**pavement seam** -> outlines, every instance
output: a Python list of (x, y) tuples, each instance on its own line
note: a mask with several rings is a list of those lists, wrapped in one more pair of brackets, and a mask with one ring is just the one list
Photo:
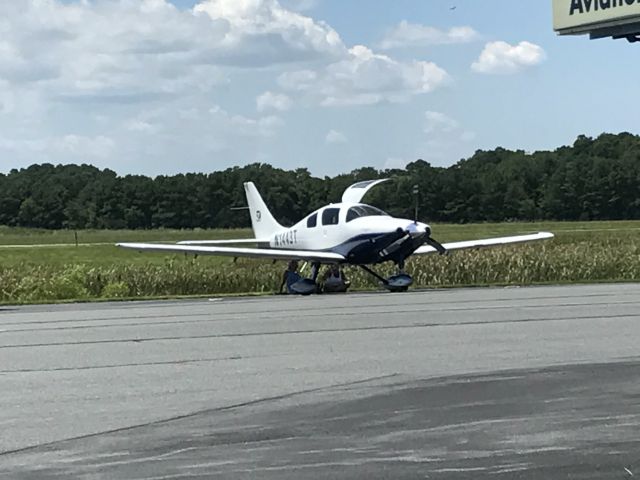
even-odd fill
[(364, 331), (410, 329), (414, 328), (453, 327), (460, 326), (505, 325), (523, 323), (557, 322), (577, 320), (590, 320), (603, 319), (610, 320), (626, 318), (640, 318), (640, 314), (612, 315), (597, 315), (577, 317), (573, 316), (542, 319), (538, 318), (530, 318), (514, 320), (494, 321), (475, 321), (448, 323), (418, 323), (386, 326), (380, 325), (374, 326), (343, 328), (276, 331), (217, 334), (138, 338), (128, 338), (113, 340), (93, 340), (70, 342), (61, 342), (26, 344), (16, 344), (0, 345), (0, 349), (66, 346), (124, 343), (137, 343), (157, 341), (172, 341), (202, 339), (235, 338), (266, 336), (279, 336), (324, 333), (332, 333)]
[(58, 444), (97, 437), (103, 435), (107, 435), (155, 425), (159, 425), (170, 422), (189, 418), (204, 414), (229, 411), (234, 409), (282, 400), (306, 394), (319, 392), (332, 389), (354, 386), (382, 380), (385, 380), (400, 376), (399, 372), (390, 374), (366, 378), (349, 382), (345, 382), (292, 392), (288, 393), (215, 408), (201, 410), (171, 417), (109, 430), (57, 440), (6, 451), (0, 452), (0, 456), (7, 456), (25, 452), (42, 448), (48, 448)]

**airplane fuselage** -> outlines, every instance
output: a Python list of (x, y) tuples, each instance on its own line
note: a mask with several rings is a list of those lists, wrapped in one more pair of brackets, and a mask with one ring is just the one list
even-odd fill
[(269, 246), (276, 249), (312, 250), (334, 252), (344, 256), (351, 264), (367, 264), (378, 263), (390, 260), (400, 261), (407, 257), (424, 242), (425, 237), (430, 234), (430, 227), (426, 224), (406, 219), (391, 217), (375, 207), (363, 204), (338, 203), (326, 206), (313, 212), (292, 227), (280, 230), (271, 236)]

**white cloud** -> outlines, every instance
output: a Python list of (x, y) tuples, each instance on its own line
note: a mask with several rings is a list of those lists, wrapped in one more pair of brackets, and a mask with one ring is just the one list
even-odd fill
[(127, 123), (126, 128), (130, 131), (135, 132), (152, 133), (156, 133), (158, 130), (158, 126), (154, 125), (147, 121), (139, 119), (133, 119)]
[(452, 143), (459, 142), (470, 142), (474, 140), (476, 136), (475, 132), (465, 130), (457, 120), (443, 113), (434, 111), (426, 111), (423, 131), (433, 140), (429, 141), (441, 142), (445, 140)]
[(255, 136), (270, 137), (274, 135), (284, 124), (281, 118), (273, 115), (255, 118), (230, 113), (215, 104), (209, 111), (211, 117), (216, 120), (217, 128), (219, 132), (226, 131), (231, 134), (246, 136)]
[(404, 169), (410, 163), (420, 158), (436, 166), (447, 166), (464, 157), (468, 157), (474, 150), (473, 141), (477, 135), (473, 132), (465, 129), (459, 121), (444, 113), (430, 110), (424, 113), (422, 128), (423, 135), (409, 143), (414, 146), (409, 151), (402, 146), (391, 156), (387, 157), (383, 165), (385, 169)]
[(346, 136), (342, 133), (338, 131), (331, 129), (327, 134), (325, 138), (325, 142), (328, 144), (332, 144), (347, 143), (348, 140)]
[(209, 45), (219, 44), (225, 33), (224, 25), (201, 21), (190, 12), (181, 11), (163, 0), (141, 0), (110, 2), (85, 2), (63, 3), (57, 0), (25, 0), (17, 7), (15, 2), (1, 2), (0, 13), (2, 18), (3, 44), (0, 50), (4, 68), (0, 67), (0, 77), (16, 85), (25, 85), (41, 91), (48, 96), (63, 99), (100, 95), (106, 98), (150, 94), (169, 94), (185, 89), (199, 88), (216, 78), (216, 66), (194, 58), (204, 56)]
[(317, 7), (321, 0), (281, 0), (281, 4), (287, 9), (299, 12), (308, 11), (313, 9)]
[[(212, 119), (203, 113), (223, 91), (231, 111), (242, 93), (230, 83), (231, 76), (241, 71), (234, 67), (261, 69), (274, 77), (287, 63), (306, 62), (318, 64), (332, 62), (346, 55), (347, 50), (336, 32), (326, 24), (286, 9), (275, 0), (203, 0), (192, 9), (179, 9), (167, 0), (22, 0), (18, 2), (0, 2), (0, 129), (5, 139), (1, 148), (10, 151), (10, 163), (22, 165), (37, 161), (62, 162), (81, 157), (104, 159), (103, 165), (108, 167), (107, 152), (113, 155), (112, 162), (126, 169), (160, 171), (160, 159), (181, 168), (189, 168), (181, 160), (188, 156), (191, 163), (212, 151), (224, 150), (229, 164), (254, 158), (253, 148), (280, 132), (284, 122), (272, 114), (253, 117), (232, 112)], [(267, 111), (281, 111), (291, 106), (285, 95), (275, 93), (262, 99), (261, 108)], [(249, 136), (258, 140), (249, 146), (236, 140)], [(163, 133), (150, 142), (145, 134)]]
[(114, 140), (108, 137), (101, 135), (91, 137), (69, 134), (59, 138), (54, 139), (51, 143), (51, 147), (63, 154), (70, 154), (77, 157), (82, 157), (87, 156), (91, 157), (108, 158), (111, 154), (115, 146)]
[(376, 54), (366, 47), (359, 45), (350, 49), (347, 57), (340, 61), (332, 63), (322, 70), (317, 72), (307, 70), (285, 73), (279, 77), (279, 83), (282, 88), (293, 91), (303, 92), (315, 102), (325, 106), (337, 106), (375, 104), (384, 101), (396, 102), (405, 101), (414, 95), (430, 92), (444, 84), (449, 78), (445, 70), (433, 63), (423, 61), (399, 62), (385, 55)]
[(346, 48), (336, 31), (323, 22), (317, 22), (310, 18), (282, 7), (277, 0), (204, 0), (193, 8), (196, 14), (205, 14), (215, 21), (221, 21), (226, 24), (227, 30), (222, 41), (222, 47), (227, 50), (230, 58), (238, 60), (243, 57), (254, 65), (261, 63), (269, 64), (301, 60), (307, 60), (311, 57), (341, 56)]
[(467, 26), (453, 27), (446, 31), (432, 27), (418, 24), (413, 24), (403, 20), (397, 25), (389, 30), (380, 44), (380, 48), (385, 50), (403, 47), (423, 47), (435, 45), (466, 43), (474, 41), (479, 38), (479, 34), (472, 28)]
[(42, 118), (45, 114), (42, 103), (42, 95), (39, 90), (31, 88), (27, 85), (17, 85), (5, 80), (0, 79), (0, 114), (12, 119), (13, 123), (37, 121)]
[(29, 152), (36, 155), (38, 159), (40, 155), (46, 156), (52, 153), (68, 156), (76, 160), (81, 159), (94, 159), (98, 158), (102, 159), (107, 158), (111, 155), (116, 145), (113, 139), (105, 136), (100, 135), (93, 137), (71, 134), (61, 136), (19, 140), (0, 138), (0, 149), (15, 152)]
[(256, 119), (247, 117), (240, 115), (235, 115), (231, 117), (231, 124), (235, 127), (240, 127), (240, 132), (249, 136), (259, 135), (265, 137), (271, 137), (275, 135), (278, 129), (282, 127), (284, 124), (283, 120), (279, 117), (271, 115), (272, 116), (261, 117)]
[(278, 82), (281, 87), (288, 90), (297, 91), (304, 91), (312, 89), (318, 80), (318, 75), (315, 71), (309, 70), (299, 70), (301, 71), (287, 72), (280, 75), (278, 79)]
[(408, 160), (403, 158), (395, 157), (388, 157), (384, 163), (383, 168), (386, 169), (403, 169), (413, 160)]
[(476, 136), (475, 132), (466, 129), (455, 119), (441, 112), (431, 111), (425, 111), (423, 132), (427, 135), (423, 147), (425, 159), (437, 165), (446, 165), (458, 160), (455, 155), (462, 150), (467, 150), (471, 145)]
[(209, 90), (224, 80), (219, 70), (225, 66), (256, 67), (319, 59), (337, 59), (346, 54), (346, 49), (338, 34), (326, 24), (283, 8), (276, 0), (203, 0), (191, 10), (178, 9), (166, 0), (136, 0), (64, 2), (60, 0), (23, 0), (19, 2), (0, 2), (0, 78), (19, 85), (44, 81), (49, 91), (63, 97), (101, 94), (106, 98), (127, 96), (138, 97), (148, 93), (169, 95), (186, 90)]
[[(189, 169), (209, 170), (248, 162), (276, 149), (274, 139), (286, 126), (278, 114), (301, 102), (306, 106), (339, 106), (399, 102), (436, 89), (447, 82), (448, 74), (435, 63), (397, 59), (375, 53), (365, 46), (346, 47), (337, 32), (325, 23), (298, 12), (311, 7), (318, 0), (200, 0), (192, 9), (175, 7), (169, 0), (25, 0), (0, 2), (0, 129), (3, 139), (0, 146), (8, 154), (0, 167), (6, 169), (35, 162), (95, 161), (95, 165), (127, 171), (159, 173)], [(255, 99), (257, 114), (246, 101)], [(220, 101), (227, 110), (212, 105)]]
[(430, 111), (425, 111), (425, 125), (424, 129), (425, 133), (429, 133), (444, 132), (449, 133), (459, 128), (459, 123), (450, 117), (440, 112)]
[(258, 112), (262, 112), (270, 109), (278, 111), (285, 111), (292, 107), (292, 102), (290, 98), (283, 94), (279, 94), (268, 91), (257, 97), (256, 101), (257, 107)]
[(519, 72), (525, 68), (534, 66), (543, 62), (546, 57), (545, 51), (539, 46), (529, 42), (523, 41), (514, 46), (502, 41), (487, 43), (477, 61), (472, 64), (471, 68), (476, 72), (486, 74), (511, 74)]

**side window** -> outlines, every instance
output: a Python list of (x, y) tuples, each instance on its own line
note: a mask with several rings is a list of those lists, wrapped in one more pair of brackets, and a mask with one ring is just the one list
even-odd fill
[(307, 226), (308, 228), (312, 228), (316, 227), (317, 223), (317, 213), (312, 214), (307, 220)]
[(322, 225), (334, 225), (338, 224), (339, 220), (339, 208), (326, 208), (322, 213)]

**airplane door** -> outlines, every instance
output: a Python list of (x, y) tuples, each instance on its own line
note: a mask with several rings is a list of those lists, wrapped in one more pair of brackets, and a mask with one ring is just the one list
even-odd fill
[(331, 239), (334, 235), (334, 231), (337, 227), (339, 222), (339, 217), (340, 209), (338, 208), (328, 207), (323, 210), (321, 218), (322, 222), (322, 231), (324, 239)]

